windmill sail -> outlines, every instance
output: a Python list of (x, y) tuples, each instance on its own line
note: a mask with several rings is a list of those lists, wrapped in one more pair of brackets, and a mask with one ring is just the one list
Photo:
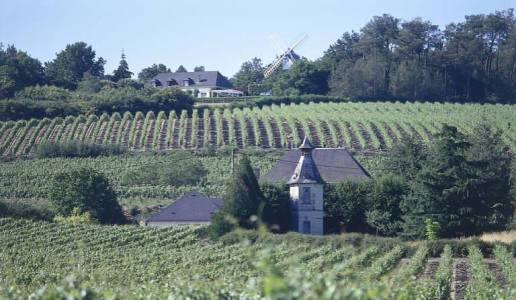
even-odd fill
[(269, 77), (281, 66), (283, 66), (285, 70), (286, 69), (290, 67), (290, 66), (294, 61), (299, 59), (299, 55), (298, 55), (293, 51), (295, 47), (296, 47), (306, 38), (306, 34), (299, 39), (281, 55), (264, 71), (264, 76), (265, 78)]

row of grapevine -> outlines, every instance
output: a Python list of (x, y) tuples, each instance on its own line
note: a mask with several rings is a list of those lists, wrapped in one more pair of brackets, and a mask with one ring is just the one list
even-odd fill
[[(193, 298), (214, 298), (198, 296), (199, 290), (210, 291), (223, 298), (256, 299), (265, 296), (262, 288), (272, 276), (284, 298), (289, 299), (299, 295), (309, 299), (448, 299), (452, 296), (450, 286), (453, 279), (451, 246), (446, 246), (442, 252), (438, 268), (433, 274), (421, 275), (430, 253), (426, 244), (419, 245), (412, 256), (406, 256), (406, 245), (386, 246), (362, 246), (339, 242), (340, 236), (329, 239), (287, 235), (255, 240), (251, 243), (245, 242), (208, 242), (198, 236), (205, 228), (197, 226), (178, 226), (166, 228), (153, 228), (133, 226), (67, 225), (18, 219), (0, 219), (0, 279), (7, 290), (0, 287), (0, 298), (26, 298), (41, 287), (59, 284), (70, 274), (78, 278), (87, 278), (89, 286), (96, 289), (109, 288), (110, 294), (126, 299), (134, 299), (142, 297), (163, 298), (189, 295)], [(470, 278), (467, 283), (466, 294), (467, 299), (512, 299), (515, 294), (513, 257), (505, 246), (498, 245), (495, 251), (495, 259), (505, 273), (505, 284), (499, 284), (486, 266), (486, 261), (476, 246), (469, 247)], [(234, 297), (224, 297), (220, 294), (226, 292)], [(9, 293), (17, 297), (6, 297), (5, 292)], [(164, 297), (163, 292), (171, 294)], [(185, 287), (178, 290), (173, 287)]]
[(502, 130), (504, 139), (512, 148), (516, 147), (516, 135), (510, 126), (516, 121), (514, 106), (467, 104), (469, 105), (417, 103), (413, 104), (391, 103), (323, 103), (325, 104), (276, 105), (250, 109), (216, 109), (200, 111), (194, 110), (190, 115), (183, 110), (178, 117), (175, 112), (160, 112), (156, 115), (152, 112), (145, 113), (137, 112), (134, 116), (130, 113), (95, 116), (82, 116), (61, 118), (28, 121), (8, 122), (0, 122), (0, 153), (6, 156), (23, 155), (31, 152), (36, 145), (47, 142), (64, 142), (72, 140), (103, 144), (119, 143), (133, 150), (163, 150), (177, 148), (187, 148), (191, 149), (231, 145), (241, 148), (253, 147), (272, 148), (291, 148), (299, 144), (304, 136), (308, 136), (317, 147), (347, 147), (358, 151), (365, 150), (386, 150), (403, 141), (414, 137), (426, 143), (431, 143), (434, 135), (444, 123), (457, 126), (466, 133), (471, 132), (472, 128), (482, 122), (486, 122)]

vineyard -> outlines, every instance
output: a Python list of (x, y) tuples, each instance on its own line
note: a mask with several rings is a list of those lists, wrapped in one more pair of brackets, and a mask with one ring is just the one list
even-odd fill
[[(147, 155), (143, 154), (111, 156), (92, 158), (61, 158), (13, 161), (9, 162), (0, 162), (0, 198), (46, 198), (51, 183), (48, 179), (60, 172), (81, 167), (90, 167), (99, 170), (109, 178), (118, 194), (120, 202), (124, 204), (145, 205), (165, 204), (170, 203), (170, 199), (175, 199), (187, 191), (197, 190), (210, 195), (222, 195), (224, 187), (230, 173), (230, 155), (222, 153), (215, 155), (206, 156), (198, 154), (192, 154), (192, 158), (207, 170), (206, 177), (194, 185), (169, 186), (171, 185), (127, 184), (123, 179), (126, 174), (139, 170), (143, 173), (149, 170), (149, 166), (158, 164), (172, 168), (177, 165), (178, 161), (181, 157), (176, 156), (177, 152), (190, 152), (185, 150), (177, 150), (155, 155)], [(247, 153), (253, 165), (262, 174), (266, 174), (281, 155), (281, 151), (256, 151)], [(382, 156), (356, 155), (355, 158), (373, 175), (379, 172), (378, 165), (381, 160)]]
[(179, 113), (162, 111), (156, 114), (154, 112), (120, 113), (84, 116), (49, 119), (0, 122), (0, 154), (4, 156), (21, 156), (29, 154), (34, 151), (36, 145), (48, 142), (63, 142), (73, 140), (99, 144), (118, 144), (134, 151), (180, 149), (216, 148), (226, 146), (234, 146), (240, 148), (288, 148), (297, 146), (304, 136), (308, 136), (317, 147), (339, 147), (344, 146), (357, 151), (379, 151), (387, 149), (404, 140), (414, 138), (427, 143), (431, 142), (433, 136), (444, 123), (456, 126), (465, 133), (470, 132), (475, 125), (481, 122), (486, 122), (502, 130), (505, 141), (514, 149), (516, 145), (516, 130), (511, 130), (511, 124), (516, 124), (516, 107), (509, 105), (453, 104), (429, 103), (379, 103), (331, 103), (288, 105), (277, 105), (239, 109), (219, 108), (200, 110), (194, 109), (190, 114), (186, 111)]
[(435, 257), (431, 257), (428, 245), (424, 243), (411, 247), (393, 239), (382, 239), (358, 235), (331, 237), (313, 237), (296, 234), (278, 235), (267, 234), (251, 243), (237, 240), (209, 242), (199, 237), (204, 227), (182, 226), (161, 229), (132, 226), (69, 225), (0, 218), (0, 298), (25, 299), (32, 293), (34, 298), (61, 286), (56, 290), (66, 294), (68, 289), (80, 289), (82, 294), (99, 293), (105, 297), (116, 295), (121, 299), (162, 299), (170, 296), (175, 299), (237, 298), (242, 299), (269, 296), (288, 298), (298, 296), (304, 299), (447, 299), (450, 295), (455, 299), (514, 299), (516, 291), (516, 275), (513, 255), (504, 244), (495, 246), (492, 258), (486, 259), (474, 243), (467, 248), (467, 257), (454, 258), (451, 247), (447, 246)]

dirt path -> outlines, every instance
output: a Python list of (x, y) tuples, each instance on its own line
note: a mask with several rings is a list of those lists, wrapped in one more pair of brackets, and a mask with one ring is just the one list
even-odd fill
[(504, 287), (506, 283), (505, 280), (502, 270), (499, 265), (498, 265), (494, 259), (485, 259), (484, 261), (489, 269), (494, 275), (498, 284), (503, 287)]
[(440, 258), (429, 258), (426, 263), (425, 267), (422, 272), (421, 271), (420, 277), (425, 278), (433, 278), (438, 268), (440, 262)]
[(451, 300), (459, 300), (464, 299), (464, 295), (466, 286), (469, 279), (469, 264), (467, 258), (454, 258), (453, 261), (453, 270), (451, 288)]

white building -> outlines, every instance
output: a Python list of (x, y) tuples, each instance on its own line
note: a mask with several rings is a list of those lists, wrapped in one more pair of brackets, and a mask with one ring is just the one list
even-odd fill
[(217, 71), (201, 71), (199, 72), (178, 72), (174, 73), (170, 72), (166, 73), (161, 73), (157, 75), (150, 81), (150, 85), (158, 88), (175, 87), (198, 98), (223, 97), (233, 97), (244, 96), (243, 92), (237, 90), (231, 89), (232, 86), (228, 79)]
[(323, 234), (324, 230), (323, 220), (324, 216), (324, 185), (340, 182), (346, 180), (360, 181), (369, 179), (369, 175), (351, 155), (345, 148), (314, 148), (306, 137), (299, 149), (287, 150), (269, 172), (259, 180), (273, 182), (288, 182), (290, 192), (291, 204), (292, 230), (310, 234)]
[(324, 234), (324, 227), (323, 223), (324, 215), (323, 198), (324, 182), (320, 175), (312, 156), (312, 152), (314, 148), (305, 136), (303, 143), (299, 148), (301, 155), (293, 174), (288, 182), (290, 191), (291, 205), (291, 229), (305, 234), (311, 234), (320, 235)]

